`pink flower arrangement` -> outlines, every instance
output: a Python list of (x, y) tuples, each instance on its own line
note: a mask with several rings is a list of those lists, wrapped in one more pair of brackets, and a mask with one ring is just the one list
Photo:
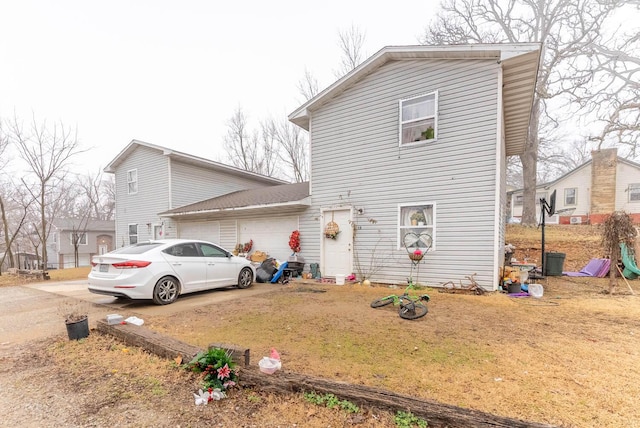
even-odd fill
[(422, 255), (422, 251), (419, 249), (417, 249), (412, 253), (417, 256), (421, 256)]

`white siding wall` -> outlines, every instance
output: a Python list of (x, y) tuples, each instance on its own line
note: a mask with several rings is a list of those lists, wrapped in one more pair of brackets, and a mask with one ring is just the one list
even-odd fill
[[(354, 219), (358, 225), (355, 245), (360, 254), (370, 253), (378, 244), (377, 253), (388, 252), (384, 268), (371, 279), (405, 284), (411, 265), (405, 249), (399, 248), (397, 238), (397, 210), (400, 203), (431, 201), (437, 204), (437, 251), (427, 254), (420, 269), (420, 282), (436, 285), (477, 272), (479, 282), (485, 287), (494, 288), (494, 246), (499, 232), (495, 230), (496, 184), (497, 101), (498, 91), (498, 65), (493, 61), (438, 60), (434, 61), (402, 61), (390, 62), (311, 115), (311, 147), (312, 207), (302, 219), (301, 230), (302, 254), (310, 264), (319, 260), (323, 225), (319, 223), (320, 208), (344, 205), (364, 209), (364, 214)], [(438, 139), (419, 146), (398, 149), (398, 100), (439, 90)]]
[(640, 201), (636, 201), (630, 202), (628, 191), (629, 184), (640, 184), (640, 170), (633, 166), (618, 161), (616, 181), (616, 193), (615, 210), (623, 210), (629, 213), (636, 213), (640, 212)]
[[(153, 239), (153, 224), (160, 224), (163, 220), (157, 214), (170, 208), (169, 203), (167, 158), (157, 150), (146, 147), (140, 146), (117, 167), (115, 175), (116, 189), (116, 239), (114, 243), (115, 249), (129, 244), (128, 225), (134, 223), (138, 224), (138, 241)], [(137, 194), (128, 195), (127, 172), (132, 169), (137, 169), (138, 183), (138, 190)], [(172, 222), (164, 219), (166, 237), (176, 237), (176, 232)]]
[(219, 196), (240, 190), (265, 186), (264, 182), (260, 182), (244, 176), (233, 175), (172, 160), (171, 165), (172, 209), (196, 202)]

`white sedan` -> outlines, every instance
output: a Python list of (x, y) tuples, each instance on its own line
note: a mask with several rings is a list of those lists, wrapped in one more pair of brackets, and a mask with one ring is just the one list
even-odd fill
[(164, 239), (144, 242), (121, 248), (102, 255), (94, 256), (92, 260), (92, 269), (88, 277), (90, 292), (134, 299), (151, 299), (154, 303), (162, 305), (173, 303), (179, 295), (204, 290), (232, 286), (236, 286), (241, 289), (250, 287), (255, 279), (255, 269), (247, 259), (235, 256), (220, 246), (205, 241), (180, 239)]

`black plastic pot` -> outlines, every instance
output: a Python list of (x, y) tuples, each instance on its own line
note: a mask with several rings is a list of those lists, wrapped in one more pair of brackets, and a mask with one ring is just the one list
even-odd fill
[(86, 317), (78, 321), (72, 322), (66, 322), (66, 327), (68, 335), (69, 340), (77, 340), (88, 337), (89, 333), (88, 318)]

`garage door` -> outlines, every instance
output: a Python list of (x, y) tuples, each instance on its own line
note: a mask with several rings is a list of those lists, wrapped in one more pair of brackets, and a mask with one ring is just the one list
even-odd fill
[(220, 226), (218, 221), (206, 221), (204, 222), (182, 222), (178, 224), (178, 237), (185, 239), (199, 239), (216, 243), (220, 243)]
[(290, 217), (284, 217), (264, 219), (250, 219), (238, 221), (239, 237), (241, 243), (246, 243), (251, 239), (254, 241), (253, 250), (259, 250), (265, 252), (270, 256), (285, 262), (292, 252), (288, 245), (289, 237), (293, 231), (299, 228), (298, 216), (292, 216)]

